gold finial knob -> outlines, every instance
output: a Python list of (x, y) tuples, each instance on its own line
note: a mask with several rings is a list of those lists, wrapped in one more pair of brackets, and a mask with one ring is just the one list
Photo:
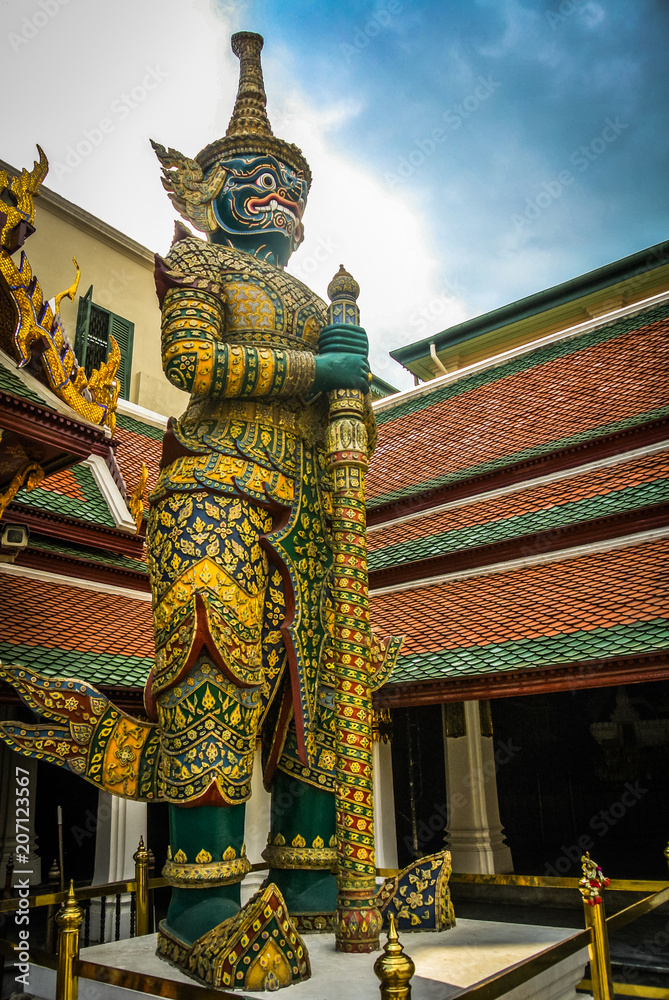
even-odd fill
[(374, 965), (374, 973), (380, 981), (380, 989), (382, 1000), (409, 1000), (411, 993), (410, 981), (415, 971), (415, 965), (411, 958), (405, 954), (403, 947), (400, 943), (395, 925), (395, 916), (391, 913), (388, 918), (390, 923), (387, 940), (382, 955), (378, 957)]
[(149, 858), (149, 852), (144, 843), (143, 835), (140, 835), (138, 847), (137, 851), (133, 855), (133, 860), (136, 862), (148, 862)]
[(334, 301), (344, 298), (357, 300), (360, 291), (360, 287), (358, 283), (341, 264), (338, 271), (330, 282), (327, 288), (327, 293), (330, 301)]
[(56, 914), (56, 920), (60, 927), (66, 930), (75, 930), (80, 926), (84, 915), (82, 910), (79, 906), (74, 892), (73, 881), (71, 879), (67, 898), (63, 908)]

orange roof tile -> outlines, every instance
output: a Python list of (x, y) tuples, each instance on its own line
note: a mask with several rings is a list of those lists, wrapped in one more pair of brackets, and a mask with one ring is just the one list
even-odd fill
[(592, 435), (597, 430), (667, 405), (667, 363), (669, 352), (669, 319), (664, 319), (619, 334), (590, 344), (585, 336), (565, 345), (552, 345), (553, 357), (545, 347), (526, 357), (447, 387), (437, 388), (417, 405), (398, 402), (396, 418), (392, 407), (381, 414), (378, 445), (367, 478), (368, 500), (420, 486), (434, 479), (551, 444), (581, 434)]
[(149, 473), (148, 478), (148, 491), (154, 488), (159, 472), (159, 466), (162, 450), (161, 440), (139, 434), (127, 428), (117, 425), (115, 435), (118, 445), (116, 452), (116, 458), (129, 493), (136, 487), (141, 475), (142, 463), (146, 464)]
[(67, 468), (49, 476), (42, 482), (42, 489), (53, 491), (71, 498), (79, 500), (86, 501), (87, 499), (79, 483), (75, 478), (71, 468)]
[(368, 547), (370, 552), (415, 539), (425, 539), (427, 544), (430, 536), (471, 526), (487, 524), (585, 499), (603, 497), (618, 491), (664, 478), (669, 474), (669, 450), (585, 472), (576, 472), (570, 477), (539, 485), (530, 484), (523, 488), (495, 498), (484, 497), (438, 513), (427, 512), (410, 520), (368, 531)]
[[(4, 644), (9, 640), (14, 644), (47, 647), (93, 653), (120, 654), (128, 656), (153, 657), (155, 651), (151, 603), (108, 592), (101, 592), (17, 575), (1, 574), (0, 579), (0, 592), (2, 596), (2, 625), (0, 629), (0, 639)], [(98, 682), (105, 683), (104, 676)]]
[(479, 575), (378, 595), (371, 595), (371, 623), (382, 634), (405, 634), (401, 656), (545, 637), (550, 634), (566, 634), (653, 621), (667, 614), (667, 589), (658, 585), (665, 575), (669, 554), (669, 539), (486, 575)]

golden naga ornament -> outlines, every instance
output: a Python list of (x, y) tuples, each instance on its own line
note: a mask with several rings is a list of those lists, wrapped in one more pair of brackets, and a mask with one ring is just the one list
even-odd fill
[(13, 500), (19, 490), (23, 487), (29, 492), (36, 488), (43, 481), (45, 474), (44, 469), (37, 463), (32, 462), (25, 465), (17, 471), (8, 487), (0, 494), (0, 517)]
[(109, 359), (87, 377), (85, 370), (79, 365), (61, 321), (59, 307), (63, 297), (74, 299), (79, 283), (80, 271), (75, 259), (76, 276), (72, 285), (55, 297), (54, 308), (47, 300), (23, 250), (18, 267), (12, 257), (34, 231), (35, 210), (34, 199), (48, 170), (48, 161), (42, 149), (38, 145), (39, 157), (31, 171), (23, 170), (18, 178), (0, 170), (0, 290), (12, 303), (16, 321), (11, 338), (6, 337), (0, 345), (12, 355), (20, 367), (25, 367), (34, 359), (41, 362), (41, 379), (56, 396), (91, 423), (106, 426), (113, 434), (116, 420), (115, 412), (120, 388), (116, 375), (122, 358), (115, 339), (110, 337), (111, 351)]
[(129, 497), (128, 504), (130, 512), (134, 519), (136, 527), (136, 532), (139, 533), (142, 523), (145, 507), (144, 497), (148, 480), (148, 467), (143, 462), (139, 480), (136, 486)]

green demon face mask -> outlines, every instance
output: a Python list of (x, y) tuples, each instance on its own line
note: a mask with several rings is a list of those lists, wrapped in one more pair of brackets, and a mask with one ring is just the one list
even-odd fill
[(223, 162), (227, 175), (223, 186), (213, 203), (214, 214), (219, 227), (210, 237), (213, 242), (222, 243), (250, 253), (283, 268), (303, 239), (302, 217), (307, 200), (307, 182), (291, 167), (270, 155), (241, 155)]

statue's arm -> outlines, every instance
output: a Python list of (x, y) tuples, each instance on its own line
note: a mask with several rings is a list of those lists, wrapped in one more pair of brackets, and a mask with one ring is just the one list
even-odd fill
[(163, 368), (171, 384), (196, 396), (235, 397), (269, 396), (284, 397), (309, 392), (313, 386), (316, 368), (315, 357), (309, 352), (231, 344), (220, 338), (225, 328), (224, 302), (220, 296), (205, 288), (183, 287), (169, 288), (164, 297), (162, 309), (161, 340)]
[(366, 357), (351, 351), (349, 344), (335, 344), (328, 354), (317, 356), (307, 351), (226, 343), (225, 334), (225, 295), (214, 273), (197, 277), (179, 271), (179, 250), (164, 261), (157, 257), (156, 285), (162, 312), (161, 343), (163, 369), (170, 383), (195, 396), (234, 397), (280, 397), (304, 395), (340, 388), (356, 388), (367, 393), (369, 365)]

